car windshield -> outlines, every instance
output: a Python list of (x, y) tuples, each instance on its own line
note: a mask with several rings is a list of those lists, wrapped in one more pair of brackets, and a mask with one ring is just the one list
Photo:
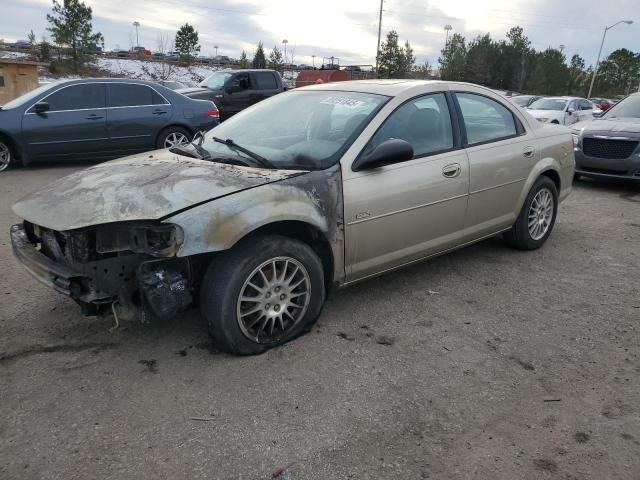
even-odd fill
[(528, 102), (530, 101), (531, 97), (525, 96), (517, 96), (511, 98), (511, 101), (515, 104), (521, 107), (527, 106)]
[(563, 111), (566, 106), (568, 101), (564, 99), (558, 99), (545, 98), (535, 101), (528, 107), (532, 110), (546, 110)]
[(210, 76), (200, 83), (199, 87), (204, 87), (216, 90), (222, 90), (226, 81), (226, 80), (232, 76), (232, 73), (224, 72), (217, 72)]
[(234, 116), (206, 134), (203, 145), (214, 159), (221, 157), (236, 159), (245, 157), (239, 151), (214, 139), (230, 140), (262, 157), (279, 169), (320, 170), (335, 164), (368, 122), (389, 97), (365, 93), (333, 91), (292, 91), (269, 98)]
[(50, 83), (37, 87), (37, 88), (2, 105), (2, 109), (6, 110), (19, 107), (28, 102), (32, 100), (42, 93), (43, 93), (55, 86), (57, 84)]
[(603, 118), (615, 118), (619, 117), (634, 118), (640, 118), (640, 95), (632, 95), (610, 107), (602, 117)]

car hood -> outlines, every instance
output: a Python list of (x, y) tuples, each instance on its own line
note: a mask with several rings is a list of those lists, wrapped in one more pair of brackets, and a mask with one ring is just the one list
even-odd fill
[(543, 110), (527, 109), (527, 112), (536, 118), (556, 118), (560, 116), (564, 113), (563, 111), (549, 110)]
[(582, 130), (584, 134), (619, 134), (623, 136), (626, 134), (640, 138), (640, 118), (614, 118), (610, 119), (604, 118), (577, 123), (572, 126), (573, 131), (578, 131)]
[(27, 196), (13, 206), (13, 211), (22, 218), (32, 223), (55, 230), (64, 231), (106, 223), (139, 220), (156, 220), (224, 196), (306, 173), (301, 171), (283, 170), (268, 170), (217, 163), (180, 156), (165, 149), (140, 156), (129, 157), (97, 165), (62, 178)]

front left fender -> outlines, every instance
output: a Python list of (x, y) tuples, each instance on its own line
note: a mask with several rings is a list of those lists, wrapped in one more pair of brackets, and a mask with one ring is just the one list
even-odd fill
[(164, 221), (179, 225), (184, 231), (184, 241), (177, 255), (183, 257), (204, 253), (222, 251), (232, 248), (236, 243), (247, 235), (265, 225), (286, 221), (295, 221), (309, 224), (324, 234), (331, 246), (336, 272), (342, 271), (344, 264), (344, 235), (342, 189), (342, 181), (339, 164), (326, 170), (313, 172), (238, 192), (198, 206), (173, 216), (164, 219)]

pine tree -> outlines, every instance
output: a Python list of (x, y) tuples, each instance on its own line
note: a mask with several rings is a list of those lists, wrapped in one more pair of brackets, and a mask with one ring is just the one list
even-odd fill
[(201, 48), (199, 44), (198, 32), (192, 26), (186, 23), (180, 27), (176, 34), (175, 41), (175, 50), (187, 63), (191, 63), (193, 56), (199, 52)]
[(284, 64), (282, 52), (275, 45), (269, 56), (268, 68), (281, 72), (283, 71), (283, 66)]
[(382, 42), (378, 58), (378, 76), (381, 78), (399, 78), (406, 77), (408, 73), (412, 70), (415, 64), (415, 58), (413, 50), (408, 41), (406, 42), (404, 47), (399, 46), (399, 38), (397, 32), (393, 30), (387, 34), (386, 40)]
[(250, 64), (247, 57), (246, 52), (243, 50), (241, 54), (239, 62), (240, 68), (244, 69), (249, 68)]
[(47, 20), (50, 25), (48, 29), (52, 34), (55, 43), (59, 45), (67, 45), (71, 46), (73, 65), (74, 69), (77, 73), (83, 58), (82, 53), (92, 45), (105, 42), (102, 33), (93, 33), (92, 28), (92, 9), (79, 0), (63, 0), (62, 6), (57, 0), (53, 0), (52, 14), (47, 14)]
[(257, 48), (252, 62), (253, 68), (262, 69), (266, 68), (266, 59), (264, 51), (262, 42), (259, 43)]
[(440, 77), (444, 80), (448, 80), (459, 81), (463, 79), (466, 66), (466, 59), (467, 51), (464, 37), (457, 33), (454, 33), (447, 43), (446, 47), (441, 52), (441, 57), (439, 58), (440, 68)]

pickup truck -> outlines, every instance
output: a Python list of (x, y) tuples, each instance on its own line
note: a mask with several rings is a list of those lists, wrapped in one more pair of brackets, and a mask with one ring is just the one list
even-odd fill
[(193, 88), (178, 89), (177, 92), (193, 99), (210, 100), (214, 102), (219, 109), (221, 122), (244, 109), (264, 99), (283, 92), (285, 88), (279, 73), (274, 70), (258, 69), (254, 70), (246, 69), (244, 70), (230, 70), (216, 72), (200, 83), (199, 87)]

